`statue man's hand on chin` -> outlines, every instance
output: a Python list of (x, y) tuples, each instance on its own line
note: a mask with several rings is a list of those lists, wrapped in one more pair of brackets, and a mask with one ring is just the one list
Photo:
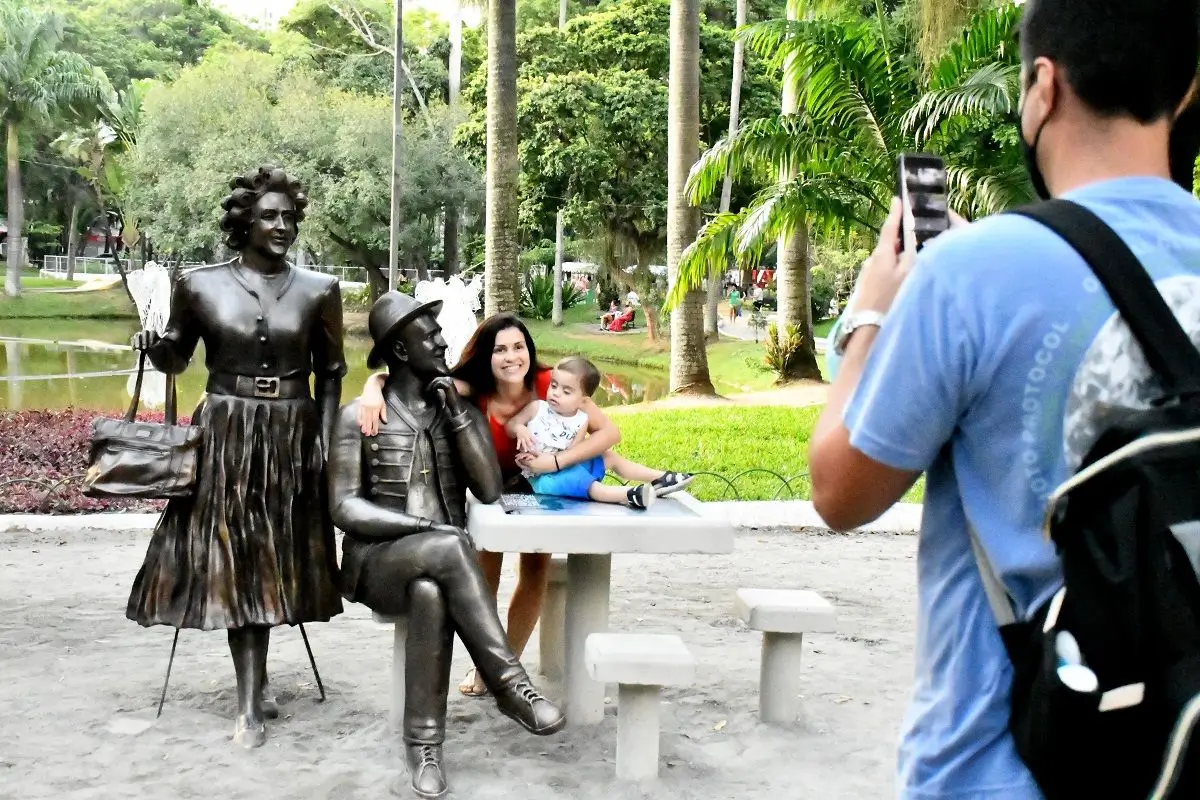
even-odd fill
[(451, 416), (457, 416), (465, 412), (466, 408), (463, 398), (459, 395), (453, 378), (449, 376), (440, 376), (430, 381), (427, 390), (440, 404), (444, 406)]

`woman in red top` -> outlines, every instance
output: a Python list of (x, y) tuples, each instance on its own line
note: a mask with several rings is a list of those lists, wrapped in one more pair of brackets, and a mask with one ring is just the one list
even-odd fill
[[(471, 398), (488, 418), (491, 434), (508, 491), (531, 491), (519, 472), (522, 465), (537, 473), (552, 472), (605, 454), (621, 440), (618, 428), (589, 397), (581, 407), (587, 414), (589, 436), (582, 442), (557, 454), (557, 467), (554, 455), (518, 453), (516, 441), (504, 430), (509, 420), (535, 399), (546, 399), (552, 370), (538, 363), (535, 344), (526, 326), (513, 314), (497, 314), (485, 320), (475, 331), (452, 372), (460, 395)], [(508, 611), (507, 632), (512, 650), (520, 657), (540, 616), (551, 555), (543, 553), (521, 553), (519, 563), (518, 580)], [(383, 375), (369, 378), (359, 404), (359, 423), (364, 435), (375, 435), (379, 420), (387, 421), (382, 392)], [(625, 478), (652, 481), (657, 485), (679, 481), (682, 475), (644, 467), (611, 453), (606, 464)], [(503, 553), (479, 552), (480, 564), (493, 595), (497, 594), (503, 562)], [(473, 669), (458, 687), (463, 694), (480, 697), (487, 691)]]

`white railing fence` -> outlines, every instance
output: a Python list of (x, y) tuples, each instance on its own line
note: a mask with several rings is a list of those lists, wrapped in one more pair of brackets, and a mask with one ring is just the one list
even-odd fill
[[(111, 258), (87, 257), (76, 257), (75, 262), (75, 275), (80, 278), (99, 275), (114, 276), (118, 274), (115, 264)], [(351, 266), (304, 264), (302, 268), (335, 276), (343, 283), (368, 283), (367, 269), (361, 267)], [(45, 277), (62, 278), (66, 276), (68, 257), (59, 255), (45, 255), (43, 259), (41, 274)], [(401, 272), (409, 282), (414, 283), (419, 279), (418, 271), (414, 269), (402, 269)], [(443, 277), (444, 271), (436, 269), (427, 270), (429, 279)], [(183, 262), (182, 269), (190, 269), (204, 265), (196, 262)], [(141, 269), (142, 263), (135, 260), (132, 265), (132, 269)]]

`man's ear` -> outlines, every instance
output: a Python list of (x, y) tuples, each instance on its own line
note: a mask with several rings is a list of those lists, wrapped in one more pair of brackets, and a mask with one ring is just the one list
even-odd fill
[(392, 345), (392, 350), (396, 357), (403, 363), (407, 363), (409, 359), (406, 349), (401, 339), (397, 338)]

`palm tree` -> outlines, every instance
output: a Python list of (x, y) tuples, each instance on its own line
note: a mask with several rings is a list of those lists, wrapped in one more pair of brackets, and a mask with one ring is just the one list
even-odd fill
[(894, 164), (898, 153), (923, 146), (947, 156), (951, 204), (969, 217), (998, 210), (1028, 198), (1028, 183), (1021, 171), (1010, 114), (1015, 107), (1017, 58), (1014, 36), (1020, 9), (1010, 6), (983, 11), (931, 71), (928, 84), (906, 53), (908, 46), (901, 31), (889, 30), (884, 17), (850, 23), (822, 21), (773, 21), (751, 26), (745, 33), (748, 46), (784, 70), (784, 83), (799, 93), (798, 112), (748, 122), (733, 136), (714, 145), (695, 166), (689, 181), (690, 196), (697, 205), (715, 196), (728, 169), (741, 178), (766, 183), (773, 174), (785, 178), (761, 191), (745, 210), (713, 216), (681, 260), (681, 279), (667, 302), (672, 305), (733, 253), (739, 261), (757, 262), (768, 243), (779, 239), (780, 323), (777, 327), (781, 345), (788, 336), (788, 325), (804, 333), (799, 371), (781, 377), (784, 381), (815, 370), (808, 292), (807, 238), (812, 231), (826, 236), (855, 227), (872, 230), (885, 212), (894, 187)]
[(24, 215), (20, 165), (20, 134), (26, 126), (45, 122), (54, 114), (68, 106), (93, 102), (99, 98), (100, 84), (91, 66), (79, 55), (58, 50), (64, 36), (64, 21), (57, 13), (29, 8), (11, 0), (0, 0), (0, 118), (3, 122), (7, 139), (7, 215), (9, 231), (5, 293), (14, 297), (20, 295), (20, 270), (23, 258), (21, 250)]
[(519, 246), (518, 215), (518, 187), (519, 177), (517, 115), (516, 0), (488, 0), (488, 51), (486, 149), (485, 230), (485, 315), (503, 312), (516, 312), (519, 308), (518, 265)]
[[(740, 101), (743, 78), (745, 55), (745, 40), (739, 36), (735, 42), (733, 60), (730, 106), (729, 137), (733, 137), (738, 129), (740, 113)], [(704, 328), (706, 339), (711, 342), (717, 341), (719, 337), (717, 308), (724, 282), (724, 273), (713, 272), (709, 277), (704, 318)], [(727, 169), (722, 189), (719, 209), (719, 213), (727, 213), (730, 208), (733, 179), (732, 173)], [(735, 29), (740, 30), (746, 23), (748, 1), (744, 0), (736, 0)]]
[[(695, 240), (700, 212), (690, 204), (687, 194), (687, 179), (699, 153), (699, 60), (700, 0), (671, 0), (668, 135), (667, 265), (669, 285), (678, 283), (680, 259), (685, 250)], [(693, 288), (683, 294), (671, 317), (670, 391), (694, 394), (715, 394), (708, 368), (702, 319), (705, 296), (701, 289)]]

